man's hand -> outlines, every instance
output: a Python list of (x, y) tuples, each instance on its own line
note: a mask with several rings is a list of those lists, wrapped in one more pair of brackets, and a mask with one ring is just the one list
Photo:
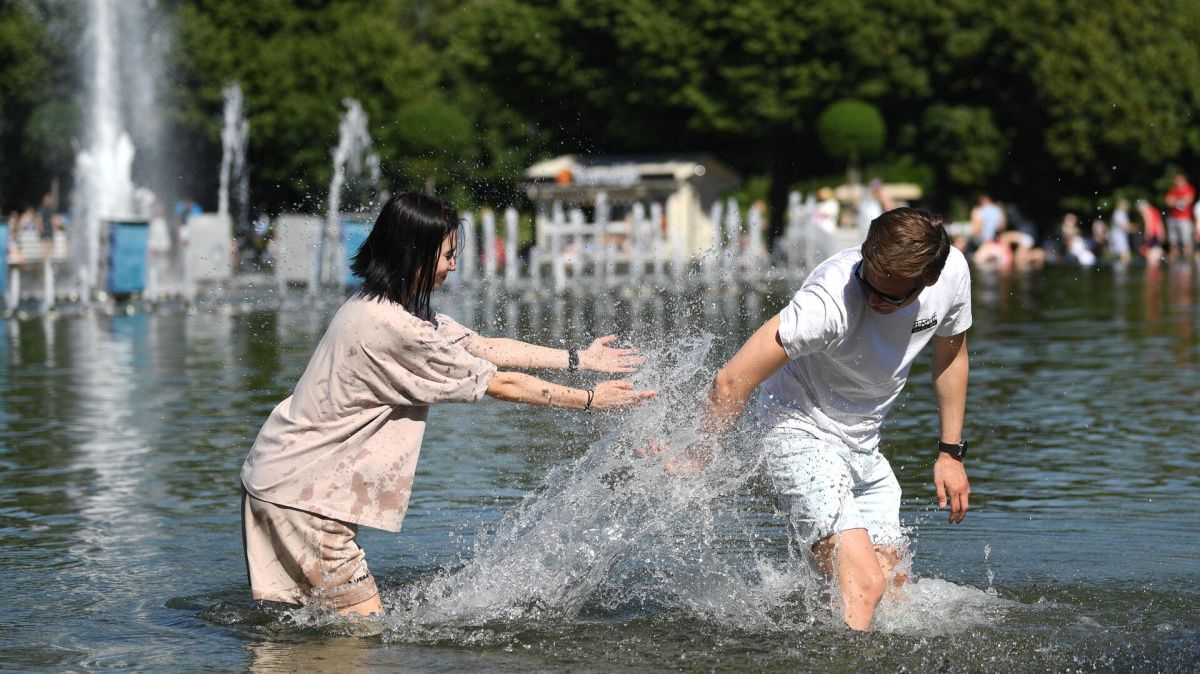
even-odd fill
[[(665, 463), (666, 473), (673, 476), (687, 475), (699, 472), (706, 468), (711, 459), (711, 450), (706, 446), (693, 446), (669, 456)], [(652, 458), (660, 455), (670, 450), (667, 445), (652, 438), (647, 438), (647, 446), (639, 448), (635, 452), (642, 458)]]
[(949, 503), (951, 510), (949, 517), (949, 523), (956, 524), (962, 522), (966, 515), (969, 505), (968, 501), (970, 488), (966, 472), (961, 460), (955, 458), (945, 453), (940, 453), (934, 467), (934, 482), (937, 494), (939, 508), (945, 508)]
[(616, 340), (616, 335), (609, 335), (595, 339), (588, 348), (579, 352), (581, 370), (610, 373), (629, 373), (636, 372), (646, 359), (634, 348), (610, 348), (606, 345)]

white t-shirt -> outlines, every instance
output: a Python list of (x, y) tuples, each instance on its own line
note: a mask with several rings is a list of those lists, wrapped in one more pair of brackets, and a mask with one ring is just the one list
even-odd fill
[(758, 405), (759, 418), (769, 425), (795, 428), (828, 440), (842, 443), (855, 451), (869, 453), (878, 448), (880, 424), (903, 388), (913, 360), (934, 335), (951, 336), (967, 331), (972, 322), (970, 278), (967, 262), (961, 252), (953, 247), (937, 283), (921, 291), (916, 301), (890, 314), (880, 314), (868, 307), (866, 291), (853, 276), (862, 256), (858, 246), (835, 254), (815, 268), (780, 314), (779, 336), (790, 361), (763, 384)]

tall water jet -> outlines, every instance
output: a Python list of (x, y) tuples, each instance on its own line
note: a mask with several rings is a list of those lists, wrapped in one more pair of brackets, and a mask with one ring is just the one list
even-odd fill
[(572, 207), (568, 214), (572, 236), (573, 247), (570, 256), (570, 276), (572, 281), (578, 280), (583, 273), (585, 246), (583, 232), (586, 226), (585, 217), (581, 209), (577, 207)]
[(634, 202), (632, 209), (630, 260), (629, 274), (635, 286), (641, 281), (645, 271), (645, 253), (647, 246), (652, 245), (652, 234), (646, 221), (645, 208), (641, 202)]
[(517, 211), (511, 206), (506, 208), (504, 212), (505, 230), (505, 285), (510, 290), (515, 289), (519, 280), (519, 259), (518, 254), (519, 224)]
[(125, 43), (119, 27), (136, 22), (137, 4), (110, 0), (92, 0), (88, 5), (88, 52), (83, 61), (89, 65), (85, 147), (76, 157), (76, 199), (74, 221), (78, 224), (72, 241), (72, 259), (81, 297), (86, 302), (100, 277), (103, 222), (106, 218), (135, 216), (137, 208), (132, 171), (135, 152), (134, 144), (122, 121), (122, 103), (126, 94), (122, 85), (122, 70), (117, 45)]
[(607, 245), (608, 228), (611, 212), (607, 191), (600, 190), (596, 193), (594, 207), (593, 243), (594, 279), (599, 287), (606, 287), (612, 281), (607, 275), (608, 268)]
[[(244, 112), (244, 95), (238, 82), (233, 82), (223, 89), (224, 104), (223, 115), (223, 126), (221, 136), (223, 150), (219, 177), (218, 210), (219, 215), (232, 217), (235, 223), (235, 231), (248, 224), (248, 174), (245, 163), (249, 132), (249, 123)], [(231, 188), (233, 198), (236, 202), (236, 208), (231, 209)]]
[(709, 216), (711, 241), (709, 251), (704, 255), (703, 268), (704, 277), (706, 285), (713, 286), (718, 282), (723, 254), (723, 228), (722, 224), (723, 206), (722, 202), (718, 199), (711, 204)]
[(345, 259), (342, 242), (341, 217), (343, 190), (349, 186), (364, 188), (355, 181), (367, 180), (367, 190), (377, 190), (380, 179), (380, 168), (378, 155), (372, 151), (372, 141), (368, 127), (368, 117), (357, 99), (343, 99), (345, 109), (339, 127), (339, 143), (332, 151), (333, 171), (329, 193), (327, 213), (322, 234), (318, 246), (318, 263), (315, 268), (313, 281), (309, 285), (309, 294), (315, 294), (322, 283), (330, 284), (340, 288), (345, 279), (344, 269)]
[(667, 253), (667, 241), (663, 234), (663, 208), (659, 202), (652, 202), (650, 206), (650, 230), (653, 243), (654, 259), (654, 277), (661, 282), (665, 277), (665, 272)]
[(566, 282), (564, 230), (566, 225), (566, 220), (561, 202), (555, 201), (552, 207), (552, 216), (553, 228), (551, 238), (551, 255), (552, 273), (554, 281), (554, 288), (556, 292), (562, 292), (566, 286)]
[(724, 251), (722, 276), (727, 279), (736, 278), (737, 266), (742, 251), (741, 240), (741, 217), (739, 203), (731, 196), (727, 201), (725, 216), (726, 242)]
[(478, 258), (474, 214), (464, 211), (462, 219), (462, 240), (460, 244), (461, 252), (458, 265), (460, 281), (467, 285), (474, 282)]
[(762, 212), (762, 207), (758, 204), (754, 204), (747, 213), (747, 230), (748, 240), (743, 254), (745, 261), (747, 275), (753, 276), (762, 270), (761, 263), (766, 256), (766, 251), (764, 239), (766, 222)]

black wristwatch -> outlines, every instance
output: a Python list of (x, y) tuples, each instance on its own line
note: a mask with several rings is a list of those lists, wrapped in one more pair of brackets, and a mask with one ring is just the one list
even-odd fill
[(939, 441), (938, 446), (939, 452), (944, 452), (957, 459), (963, 459), (967, 453), (968, 445), (967, 441), (963, 440), (961, 443), (955, 444), (947, 443)]

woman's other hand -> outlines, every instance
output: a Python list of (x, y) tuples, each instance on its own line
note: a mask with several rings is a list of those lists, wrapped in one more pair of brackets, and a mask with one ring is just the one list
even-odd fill
[(647, 390), (635, 390), (630, 382), (619, 380), (603, 381), (594, 388), (595, 393), (592, 401), (591, 410), (611, 410), (629, 408), (639, 405), (655, 397), (658, 392)]

